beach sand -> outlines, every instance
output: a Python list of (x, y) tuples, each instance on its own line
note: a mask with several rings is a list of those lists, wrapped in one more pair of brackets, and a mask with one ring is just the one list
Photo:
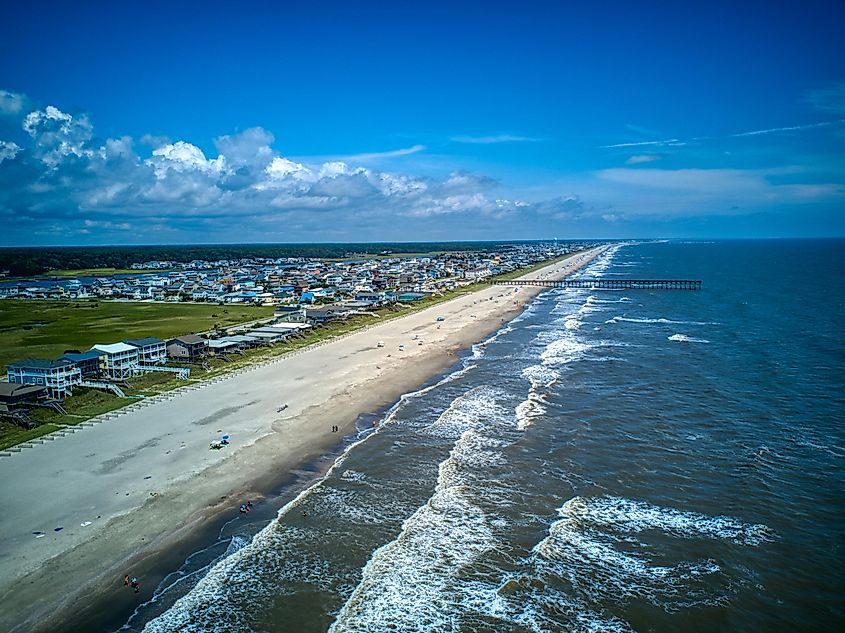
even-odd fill
[[(115, 418), (0, 459), (0, 631), (55, 631), (69, 613), (77, 617), (92, 605), (111, 598), (124, 602), (131, 594), (123, 585), (123, 574), (152, 563), (166, 551), (224, 513), (236, 512), (241, 501), (267, 488), (267, 484), (336, 448), (344, 435), (354, 432), (358, 414), (379, 410), (456, 363), (460, 351), (480, 341), (514, 317), (541, 288), (493, 286), (244, 371), (120, 415)], [(603, 248), (596, 248), (530, 274), (524, 278), (560, 279), (594, 258)], [(222, 450), (209, 450), (209, 443), (228, 433), (231, 443)]]

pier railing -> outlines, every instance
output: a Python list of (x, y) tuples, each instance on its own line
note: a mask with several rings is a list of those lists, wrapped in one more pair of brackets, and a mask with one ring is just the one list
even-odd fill
[(701, 290), (702, 280), (672, 279), (627, 279), (599, 278), (597, 279), (579, 279), (545, 280), (540, 279), (526, 280), (490, 280), (489, 283), (496, 285), (519, 286), (534, 286), (558, 288), (597, 289), (619, 290), (638, 289), (685, 290)]

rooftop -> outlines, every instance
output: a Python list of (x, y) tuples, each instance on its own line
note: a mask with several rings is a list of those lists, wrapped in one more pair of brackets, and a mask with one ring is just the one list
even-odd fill
[(115, 343), (113, 344), (100, 344), (92, 346), (91, 350), (99, 350), (109, 354), (115, 354), (128, 351), (135, 351), (138, 349), (134, 346), (125, 344), (126, 343)]
[(144, 337), (146, 338), (131, 339), (127, 339), (122, 342), (135, 347), (144, 347), (152, 345), (164, 343), (162, 340), (155, 337)]
[(72, 361), (60, 359), (55, 360), (32, 358), (28, 358), (20, 361), (13, 362), (8, 365), (9, 368), (42, 368), (46, 369), (72, 366)]
[(23, 385), (15, 383), (4, 382), (0, 382), (0, 397), (21, 396), (35, 393), (39, 393), (45, 390), (45, 387), (33, 385)]
[(103, 355), (102, 351), (97, 349), (93, 349), (86, 352), (78, 353), (66, 353), (61, 356), (60, 359), (65, 360), (69, 360), (75, 362), (94, 359), (98, 358)]
[(170, 342), (178, 341), (187, 344), (203, 344), (207, 341), (201, 337), (197, 335), (193, 334), (189, 334), (174, 338)]

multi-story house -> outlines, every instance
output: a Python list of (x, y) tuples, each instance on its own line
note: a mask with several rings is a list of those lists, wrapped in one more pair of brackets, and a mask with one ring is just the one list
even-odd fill
[(81, 371), (69, 360), (58, 360), (36, 359), (31, 358), (12, 363), (6, 367), (9, 383), (45, 386), (50, 397), (61, 399), (72, 394), (72, 387), (82, 382)]
[(115, 380), (124, 380), (140, 373), (139, 362), (139, 351), (137, 347), (123, 343), (115, 343), (113, 344), (103, 344), (95, 345), (90, 349), (100, 351), (104, 353), (104, 360), (102, 364), (102, 371), (109, 378)]

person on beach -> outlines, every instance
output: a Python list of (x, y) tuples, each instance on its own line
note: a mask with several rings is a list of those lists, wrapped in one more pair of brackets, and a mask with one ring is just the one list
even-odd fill
[(128, 586), (130, 582), (130, 578), (129, 575), (125, 575), (123, 581), (124, 586)]
[(133, 577), (131, 581), (130, 585), (133, 590), (134, 593), (139, 593), (140, 589), (139, 582), (137, 578)]

